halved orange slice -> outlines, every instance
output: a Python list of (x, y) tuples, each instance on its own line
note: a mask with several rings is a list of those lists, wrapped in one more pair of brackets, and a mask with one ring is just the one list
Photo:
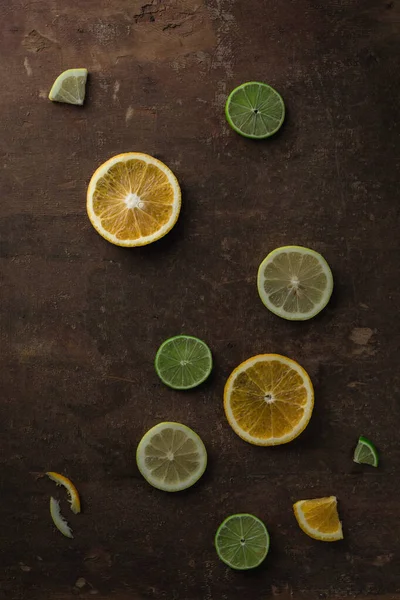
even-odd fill
[(334, 496), (315, 499), (298, 501), (293, 505), (294, 513), (300, 527), (308, 536), (321, 541), (331, 542), (343, 539), (342, 525), (339, 518), (337, 507), (337, 498)]
[(146, 154), (134, 152), (114, 156), (98, 168), (92, 177), (87, 191), (87, 210), (90, 221), (99, 234), (113, 244), (129, 247), (146, 245), (159, 239), (169, 232), (178, 219), (181, 205), (181, 193), (178, 181), (170, 169), (162, 162)]
[(297, 363), (289, 358), (275, 354), (265, 354), (252, 357), (241, 364), (233, 371), (226, 383), (224, 393), (224, 405), (226, 416), (232, 428), (241, 438), (250, 443), (262, 446), (272, 446), (289, 442), (298, 436), (306, 427), (311, 417), (314, 401), (314, 391), (310, 378), (304, 369)]
[(69, 495), (69, 500), (71, 507), (72, 512), (76, 514), (80, 512), (81, 508), (79, 495), (77, 490), (73, 483), (66, 477), (58, 473), (54, 472), (47, 472), (46, 475), (59, 486), (65, 487)]

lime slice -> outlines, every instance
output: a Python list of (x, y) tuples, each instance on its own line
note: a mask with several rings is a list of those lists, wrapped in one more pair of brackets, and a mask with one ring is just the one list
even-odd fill
[(64, 536), (69, 538), (73, 538), (72, 531), (67, 522), (60, 512), (60, 505), (58, 501), (52, 497), (50, 499), (50, 513), (54, 524), (57, 528)]
[(250, 514), (235, 514), (225, 519), (218, 529), (215, 538), (215, 545), (217, 553), (220, 559), (229, 566), (234, 569), (243, 570), (255, 568), (261, 564), (266, 557), (269, 549), (270, 541), (268, 532), (263, 522), (256, 517)]
[(285, 115), (285, 106), (282, 98), (278, 92), (270, 86), (264, 83), (254, 82), (249, 82), (241, 85), (234, 89), (230, 94), (227, 100), (225, 108), (225, 112), (227, 120), (231, 127), (238, 133), (246, 137), (256, 139), (263, 139), (271, 136), (279, 130), (283, 123)]
[(379, 460), (379, 456), (377, 450), (372, 442), (363, 436), (360, 436), (356, 448), (355, 448), (353, 460), (359, 464), (367, 464), (378, 468)]
[(276, 315), (289, 320), (307, 320), (318, 314), (327, 304), (331, 296), (333, 288), (333, 280), (332, 273), (325, 259), (318, 253), (310, 249), (298, 246), (288, 246), (275, 249), (265, 258), (259, 267), (257, 284), (260, 297), (266, 307)]
[(75, 69), (69, 69), (60, 74), (55, 81), (49, 93), (49, 98), (51, 101), (67, 103), (77, 105), (82, 105), (85, 98), (85, 90), (88, 71), (84, 68), (79, 68)]
[(138, 467), (142, 475), (152, 486), (164, 491), (174, 492), (183, 490), (193, 485), (204, 473), (207, 463), (207, 453), (201, 438), (192, 430), (183, 424), (172, 422), (163, 422), (155, 426), (144, 435), (137, 448), (136, 458)]
[(211, 352), (207, 345), (202, 341), (192, 336), (180, 335), (167, 340), (162, 344), (157, 352), (155, 360), (155, 369), (161, 380), (168, 386), (175, 389), (185, 390), (193, 388), (204, 382), (210, 374), (212, 369), (212, 357)]

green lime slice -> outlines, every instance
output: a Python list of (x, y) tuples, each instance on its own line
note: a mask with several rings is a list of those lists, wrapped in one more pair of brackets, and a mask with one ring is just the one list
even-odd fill
[(175, 389), (184, 390), (190, 389), (199, 385), (207, 379), (211, 372), (212, 368), (212, 357), (211, 352), (207, 345), (202, 341), (194, 337), (185, 335), (180, 335), (167, 340), (162, 344), (157, 352), (155, 360), (155, 369), (161, 380), (168, 386)]
[(260, 297), (265, 306), (273, 313), (288, 320), (306, 320), (315, 316), (327, 305), (333, 290), (333, 277), (329, 265), (321, 255), (310, 249), (298, 246), (289, 246), (275, 249), (262, 261), (258, 271), (257, 284)]
[(270, 86), (264, 83), (256, 82), (249, 82), (241, 85), (234, 89), (230, 94), (227, 100), (225, 108), (225, 112), (227, 120), (231, 127), (238, 133), (246, 137), (256, 139), (263, 139), (271, 136), (279, 130), (283, 123), (285, 115), (285, 106), (282, 98), (278, 92)]
[(55, 81), (49, 94), (50, 101), (67, 103), (77, 105), (82, 105), (85, 98), (86, 84), (88, 72), (86, 68), (79, 68), (75, 69), (69, 69), (60, 74)]
[(193, 485), (204, 473), (207, 463), (207, 453), (201, 438), (192, 430), (183, 424), (172, 422), (163, 422), (155, 426), (144, 435), (138, 446), (136, 455), (137, 465), (141, 473), (150, 485), (164, 491), (174, 492), (183, 490)]
[(378, 468), (379, 460), (379, 456), (377, 450), (372, 442), (363, 436), (360, 436), (356, 448), (355, 448), (353, 460), (359, 464), (367, 464)]
[(231, 568), (241, 570), (251, 569), (260, 565), (266, 557), (269, 549), (270, 541), (268, 532), (263, 522), (256, 517), (250, 514), (235, 514), (225, 519), (218, 529), (215, 538), (215, 546), (219, 558)]

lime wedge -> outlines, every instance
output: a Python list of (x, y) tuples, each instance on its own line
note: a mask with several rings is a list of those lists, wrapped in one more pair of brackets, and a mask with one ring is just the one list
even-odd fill
[(174, 492), (183, 490), (193, 485), (204, 473), (207, 463), (207, 453), (201, 438), (192, 430), (183, 424), (172, 422), (163, 422), (155, 426), (144, 435), (137, 448), (136, 459), (139, 470), (143, 476), (152, 486), (164, 491)]
[(227, 100), (225, 108), (225, 112), (227, 120), (231, 127), (238, 133), (246, 137), (256, 139), (263, 139), (271, 136), (279, 130), (283, 123), (285, 115), (285, 106), (282, 98), (278, 92), (270, 86), (264, 83), (254, 82), (249, 82), (241, 85), (234, 89), (230, 94)]
[(60, 74), (55, 81), (49, 93), (49, 97), (50, 101), (67, 103), (77, 105), (82, 105), (84, 101), (85, 97), (86, 82), (88, 73), (87, 69), (83, 68), (79, 68), (75, 69), (69, 69)]
[(193, 388), (204, 382), (210, 374), (212, 369), (212, 357), (211, 352), (207, 345), (202, 341), (194, 337), (185, 335), (180, 335), (167, 340), (162, 344), (157, 352), (155, 360), (155, 367), (156, 371), (163, 383), (172, 388), (176, 389), (185, 390)]
[(251, 569), (260, 565), (266, 557), (269, 549), (270, 541), (268, 532), (263, 522), (256, 517), (250, 514), (235, 514), (225, 519), (218, 529), (215, 538), (215, 545), (217, 553), (220, 559), (231, 568), (241, 570)]
[(69, 538), (73, 538), (72, 531), (67, 522), (60, 512), (60, 504), (55, 498), (51, 497), (50, 500), (50, 513), (54, 524), (57, 528), (64, 536)]
[(322, 256), (313, 250), (298, 246), (289, 246), (276, 249), (269, 254), (262, 262), (259, 268), (257, 281), (259, 294), (262, 301), (269, 310), (280, 317), (290, 320), (307, 320), (318, 314), (327, 304), (331, 296), (333, 288), (333, 276), (328, 264)]
[(359, 464), (367, 464), (378, 468), (379, 460), (379, 456), (377, 450), (372, 442), (363, 436), (360, 436), (356, 448), (355, 448), (353, 460)]

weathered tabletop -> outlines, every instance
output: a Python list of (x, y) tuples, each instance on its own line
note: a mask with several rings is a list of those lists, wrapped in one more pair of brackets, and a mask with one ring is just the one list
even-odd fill
[[(400, 4), (398, 0), (141, 0), (1, 0), (0, 9), (1, 287), (1, 388), (0, 522), (1, 598), (40, 600), (98, 596), (120, 600), (241, 600), (349, 598), (400, 599), (399, 434), (400, 419), (398, 354), (399, 340), (398, 116)], [(164, 240), (145, 249), (123, 250), (106, 243), (91, 227), (85, 212), (85, 191), (93, 170), (111, 155), (135, 149), (163, 159), (180, 179), (185, 200), (179, 224)], [(257, 353), (275, 351), (296, 359), (310, 372), (316, 389), (315, 413), (305, 434), (287, 446), (260, 450), (241, 441), (226, 423), (221, 400), (225, 378), (239, 362)], [(303, 244), (322, 252), (334, 270), (336, 289), (332, 302), (320, 317), (302, 324), (286, 322), (270, 314), (259, 301), (255, 283), (256, 268), (270, 249), (287, 243)], [(209, 467), (202, 481), (187, 493), (169, 495), (151, 488), (139, 475), (134, 460), (137, 442), (149, 427), (162, 420), (179, 420), (199, 432), (209, 451)], [(255, 144), (230, 131), (222, 114), (226, 95), (236, 84), (253, 79), (271, 82), (284, 96), (289, 113), (283, 131), (270, 141)], [(207, 340), (217, 363), (211, 381), (192, 393), (175, 393), (162, 386), (153, 369), (154, 354), (162, 339), (184, 331)], [(255, 513), (267, 523), (273, 543), (266, 564), (254, 573), (234, 573), (218, 561), (213, 546), (214, 531), (226, 514), (245, 511)], [(325, 544), (308, 539), (296, 525), (290, 505), (297, 499), (337, 494), (345, 531), (343, 543)], [(41, 474), (49, 468), (69, 475), (82, 493), (84, 513), (76, 517), (62, 505), (76, 536), (70, 541), (53, 529), (47, 502), (56, 487)], [(84, 108), (53, 104), (45, 98), (54, 79), (65, 68), (84, 66), (91, 72)], [(353, 465), (352, 450), (360, 432), (373, 438), (382, 453), (382, 466), (377, 470)]]

